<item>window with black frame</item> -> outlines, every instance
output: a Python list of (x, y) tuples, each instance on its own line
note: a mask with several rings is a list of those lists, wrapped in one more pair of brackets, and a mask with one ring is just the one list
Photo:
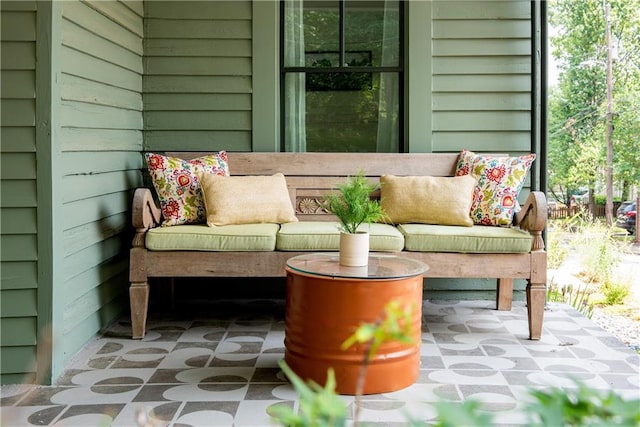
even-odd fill
[(377, 1), (359, 0), (347, 1), (313, 0), (287, 0), (282, 3), (282, 54), (281, 58), (282, 130), (284, 151), (300, 152), (397, 152), (402, 150), (403, 21), (402, 2), (381, 0)]

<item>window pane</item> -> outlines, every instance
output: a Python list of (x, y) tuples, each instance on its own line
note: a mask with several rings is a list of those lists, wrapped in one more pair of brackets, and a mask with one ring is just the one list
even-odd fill
[[(358, 152), (398, 152), (399, 116), (398, 73), (354, 73), (350, 74), (330, 73), (306, 73), (306, 91), (304, 99), (296, 99), (294, 82), (302, 77), (302, 73), (288, 73), (285, 86), (285, 99), (293, 101), (286, 104), (296, 108), (285, 108), (285, 151)], [(304, 122), (300, 123), (295, 115), (304, 111)], [(298, 130), (304, 127), (304, 134)]]
[(308, 67), (335, 67), (339, 65), (339, 1), (304, 1), (304, 27), (305, 49), (305, 65)]
[[(399, 16), (399, 1), (346, 1), (345, 6), (345, 44), (346, 56), (345, 60), (350, 67), (356, 65), (389, 66), (398, 66), (400, 57)], [(369, 64), (351, 63), (349, 59), (349, 52), (366, 52), (370, 59)]]
[[(401, 45), (401, 3), (397, 0), (288, 0), (283, 2), (284, 24), (283, 34), (284, 60), (283, 67), (282, 132), (286, 151), (398, 152), (401, 146), (401, 97), (402, 68)], [(377, 67), (389, 67), (386, 72), (376, 71)]]

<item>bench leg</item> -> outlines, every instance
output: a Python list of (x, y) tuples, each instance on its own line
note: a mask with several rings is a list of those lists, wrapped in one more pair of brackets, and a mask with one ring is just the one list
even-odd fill
[(539, 340), (541, 336), (545, 303), (546, 303), (546, 285), (543, 283), (532, 283), (529, 281), (526, 288), (528, 319), (530, 338), (532, 340)]
[(130, 296), (131, 321), (132, 327), (132, 339), (142, 339), (145, 334), (149, 295), (149, 287), (148, 282), (140, 282), (138, 283), (132, 282), (129, 290)]
[(513, 286), (514, 280), (511, 278), (497, 278), (496, 310), (505, 311), (510, 311), (512, 307), (513, 291)]

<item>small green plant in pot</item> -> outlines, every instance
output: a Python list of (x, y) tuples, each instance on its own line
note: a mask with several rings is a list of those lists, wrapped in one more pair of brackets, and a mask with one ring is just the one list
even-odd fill
[(377, 185), (371, 184), (365, 176), (361, 169), (356, 175), (348, 177), (344, 183), (337, 185), (338, 191), (325, 195), (323, 208), (335, 215), (340, 223), (342, 232), (340, 238), (340, 264), (348, 266), (367, 266), (369, 247), (369, 237), (368, 232), (358, 229), (361, 224), (376, 222), (382, 220), (386, 217), (378, 200), (371, 199), (371, 193), (377, 189)]

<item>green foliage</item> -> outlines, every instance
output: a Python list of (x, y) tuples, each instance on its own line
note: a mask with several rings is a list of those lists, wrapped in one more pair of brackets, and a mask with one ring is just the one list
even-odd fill
[(640, 184), (640, 152), (637, 148), (637, 136), (640, 130), (640, 75), (640, 51), (636, 47), (640, 45), (640, 0), (556, 0), (549, 3), (550, 25), (556, 30), (550, 39), (553, 54), (559, 65), (560, 72), (558, 85), (549, 92), (549, 189), (561, 200), (568, 202), (569, 195), (579, 186), (594, 189), (597, 182), (602, 182), (606, 160), (605, 126), (606, 122), (606, 86), (605, 66), (606, 56), (604, 4), (609, 2), (611, 29), (617, 55), (613, 63), (613, 153), (614, 181), (624, 188)]
[(346, 350), (355, 344), (369, 344), (369, 350), (366, 355), (367, 359), (371, 360), (376, 353), (381, 344), (391, 341), (395, 341), (409, 344), (414, 341), (411, 337), (412, 331), (412, 326), (411, 319), (413, 310), (409, 308), (403, 309), (400, 305), (398, 301), (393, 300), (386, 305), (384, 309), (384, 316), (375, 323), (365, 323), (359, 326), (356, 330), (341, 346), (342, 350)]
[(599, 223), (596, 222), (584, 227), (583, 230), (574, 241), (574, 245), (581, 259), (582, 273), (586, 281), (592, 283), (597, 283), (605, 286), (612, 283), (614, 269), (620, 262), (623, 249), (621, 243), (614, 238), (612, 230)]
[[(548, 264), (550, 268), (558, 268), (572, 249), (580, 257), (581, 277), (585, 283), (578, 286), (567, 285), (559, 286), (554, 282), (550, 284), (547, 296), (548, 301), (563, 302), (567, 303), (586, 316), (591, 318), (595, 304), (621, 304), (629, 293), (629, 285), (620, 282), (614, 275), (615, 270), (626, 248), (625, 242), (616, 239), (613, 230), (608, 228), (599, 222), (594, 222), (588, 213), (582, 211), (566, 219), (554, 221), (553, 230), (549, 232), (548, 245)], [(590, 297), (597, 292), (599, 287), (600, 293), (604, 296), (601, 300), (595, 301)], [(572, 237), (569, 241), (562, 241), (559, 236), (570, 233)]]
[(613, 282), (603, 286), (602, 292), (604, 295), (604, 303), (607, 305), (611, 305), (622, 304), (626, 298), (630, 293), (630, 285), (625, 283), (617, 283)]
[(324, 388), (311, 381), (306, 383), (292, 371), (290, 367), (282, 360), (278, 364), (293, 385), (299, 396), (300, 409), (297, 413), (290, 407), (282, 405), (269, 406), (268, 414), (284, 426), (293, 427), (336, 427), (345, 425), (347, 412), (346, 406), (335, 391), (336, 382), (333, 370), (329, 369), (327, 376), (327, 382)]
[(561, 237), (564, 230), (558, 228), (556, 224), (560, 224), (561, 220), (556, 220), (554, 223), (554, 227), (549, 229), (547, 236), (547, 262), (548, 268), (555, 269), (559, 268), (566, 259), (569, 254), (569, 251), (567, 243), (563, 241)]
[(592, 318), (594, 308), (594, 304), (589, 301), (590, 295), (588, 291), (588, 284), (583, 286), (579, 286), (574, 290), (573, 286), (569, 286), (566, 291), (568, 295), (569, 301), (572, 307), (590, 319)]
[(578, 388), (563, 387), (531, 391), (531, 395), (535, 400), (525, 408), (531, 426), (557, 427), (574, 426), (637, 426), (640, 422), (640, 400), (624, 400), (613, 392), (604, 394), (585, 385), (577, 380), (573, 380)]
[(358, 228), (361, 224), (375, 222), (386, 218), (378, 200), (371, 199), (371, 193), (377, 189), (377, 185), (371, 185), (361, 169), (356, 176), (352, 176), (347, 178), (345, 183), (337, 185), (339, 191), (325, 195), (323, 207), (335, 215), (338, 219), (344, 231), (348, 233), (356, 233)]
[(592, 318), (594, 307), (594, 303), (590, 301), (591, 289), (587, 284), (576, 287), (569, 285), (558, 286), (556, 283), (552, 281), (547, 292), (547, 301), (566, 303), (570, 305), (588, 318)]
[[(597, 205), (605, 205), (606, 203), (606, 196), (602, 195), (595, 195), (594, 198), (594, 203)], [(612, 200), (614, 204), (615, 203), (619, 203), (623, 200), (619, 197), (614, 196)]]
[(482, 403), (471, 399), (461, 403), (447, 402), (440, 402), (435, 405), (438, 413), (438, 417), (437, 422), (433, 425), (436, 427), (455, 427), (464, 426), (489, 427), (494, 426), (492, 414), (482, 411)]

